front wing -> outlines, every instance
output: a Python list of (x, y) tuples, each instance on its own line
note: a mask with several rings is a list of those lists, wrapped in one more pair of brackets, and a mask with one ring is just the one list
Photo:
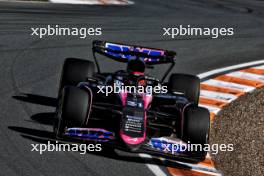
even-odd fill
[[(191, 161), (195, 161), (200, 159), (200, 157), (198, 154), (197, 156), (188, 154), (189, 153), (184, 152), (184, 148), (185, 149), (187, 144), (179, 139), (175, 138), (167, 137), (152, 137), (154, 138), (149, 138), (142, 146), (139, 150), (135, 151), (138, 153), (146, 153), (159, 156), (168, 157), (174, 159), (175, 157), (181, 159), (187, 159)], [(90, 142), (99, 142), (108, 143), (117, 147), (115, 148), (121, 148), (116, 142), (116, 137), (114, 132), (111, 132), (104, 129), (96, 128), (68, 128), (65, 133), (64, 135), (71, 138), (75, 139), (79, 139), (83, 141)]]

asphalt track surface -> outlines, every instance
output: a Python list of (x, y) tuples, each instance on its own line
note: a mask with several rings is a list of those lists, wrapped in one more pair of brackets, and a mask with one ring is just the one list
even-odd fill
[[(59, 75), (65, 57), (92, 58), (91, 43), (92, 39), (99, 39), (171, 49), (178, 51), (178, 60), (174, 71), (196, 74), (217, 68), (255, 60), (263, 59), (264, 51), (264, 34), (263, 1), (195, 1), (187, 0), (167, 1), (154, 0), (150, 1), (141, 0), (136, 2), (133, 6), (118, 7), (114, 6), (89, 6), (24, 3), (10, 3), (0, 2), (0, 117), (0, 175), (39, 175), (43, 176), (54, 175), (89, 175), (94, 176), (109, 175), (154, 175), (151, 171), (147, 169), (145, 163), (150, 163), (154, 160), (145, 160), (134, 155), (121, 152), (116, 155), (111, 155), (93, 152), (82, 156), (77, 152), (48, 152), (41, 155), (36, 152), (31, 152), (31, 143), (44, 143), (48, 140), (54, 140), (52, 133), (52, 126), (54, 107), (56, 100)], [(163, 36), (162, 27), (174, 27), (180, 24), (188, 24), (209, 27), (235, 27), (235, 36), (215, 39), (200, 37), (180, 37), (173, 39)], [(86, 26), (102, 27), (103, 35), (99, 37), (90, 37), (83, 39), (76, 37), (50, 37), (42, 39), (31, 36), (31, 27), (43, 26), (48, 24), (78, 27)], [(118, 65), (114, 64), (102, 64), (105, 69), (117, 69)], [(152, 72), (157, 75), (161, 74), (164, 68), (160, 68)]]

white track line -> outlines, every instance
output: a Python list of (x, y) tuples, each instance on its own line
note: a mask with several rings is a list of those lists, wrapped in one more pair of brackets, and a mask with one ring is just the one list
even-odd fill
[[(222, 73), (227, 72), (234, 70), (241, 69), (247, 67), (253, 66), (261, 64), (264, 64), (264, 61), (264, 60), (260, 60), (256, 61), (245, 63), (227, 67), (222, 68), (213, 70), (207, 72), (201, 73), (197, 75), (200, 79), (205, 79), (211, 76)], [(250, 86), (242, 85), (228, 82), (215, 80), (209, 79), (211, 80), (209, 80), (202, 82), (207, 84), (219, 86), (245, 91), (243, 92), (249, 92), (254, 90), (255, 88)], [(155, 176), (167, 176), (167, 174), (158, 166), (154, 164), (146, 164), (146, 165)], [(152, 158), (152, 156), (147, 154), (139, 154), (140, 157), (145, 158)], [(212, 109), (209, 105), (199, 105), (204, 107), (207, 106), (209, 110)], [(197, 169), (200, 167), (196, 165), (197, 166), (192, 166), (193, 170)], [(210, 174), (215, 175), (213, 174), (222, 175), (219, 173), (211, 173), (211, 172), (207, 174)], [(264, 68), (264, 65), (257, 68)], [(213, 112), (217, 109), (214, 108), (214, 111), (210, 111)]]
[[(154, 175), (159, 176), (167, 176), (167, 175), (158, 165), (152, 164), (145, 164), (152, 172)], [(139, 156), (144, 159), (145, 158), (153, 158), (152, 156), (148, 154), (140, 153)]]
[(232, 71), (232, 70), (241, 69), (243, 68), (252, 66), (257, 65), (264, 64), (264, 60), (259, 60), (257, 61), (249, 62), (241, 64), (230, 66), (218, 69), (212, 70), (207, 72), (201, 73), (197, 75), (200, 79), (204, 79), (211, 76), (225, 72)]
[(72, 4), (78, 4), (95, 5), (129, 5), (134, 4), (134, 2), (127, 0), (49, 0), (50, 2), (55, 3)]

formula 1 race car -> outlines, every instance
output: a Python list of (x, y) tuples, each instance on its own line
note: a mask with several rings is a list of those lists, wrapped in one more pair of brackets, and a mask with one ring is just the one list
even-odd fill
[[(175, 64), (176, 53), (172, 51), (136, 46), (122, 44), (95, 40), (93, 43), (93, 50), (94, 62), (86, 60), (71, 58), (66, 59), (63, 66), (58, 94), (58, 105), (56, 109), (56, 114), (54, 126), (54, 132), (57, 138), (69, 137), (89, 141), (103, 142), (120, 147), (132, 152), (142, 152), (175, 158), (187, 158), (193, 161), (202, 161), (208, 152), (201, 150), (196, 151), (182, 150), (190, 144), (196, 144), (202, 147), (208, 143), (210, 124), (209, 110), (198, 106), (200, 87), (200, 81), (198, 77), (193, 75), (174, 73), (170, 76), (167, 82), (165, 80)], [(101, 72), (98, 60), (96, 56), (98, 53), (102, 57), (110, 58), (127, 65), (126, 69), (117, 71), (113, 73)], [(146, 69), (153, 69), (156, 64), (171, 64), (161, 80), (146, 74)]]

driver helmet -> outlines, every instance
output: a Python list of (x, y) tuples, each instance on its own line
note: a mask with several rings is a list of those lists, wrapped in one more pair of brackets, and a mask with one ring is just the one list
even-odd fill
[(127, 66), (127, 70), (129, 73), (143, 75), (145, 71), (145, 62), (139, 59), (134, 59), (129, 61)]

